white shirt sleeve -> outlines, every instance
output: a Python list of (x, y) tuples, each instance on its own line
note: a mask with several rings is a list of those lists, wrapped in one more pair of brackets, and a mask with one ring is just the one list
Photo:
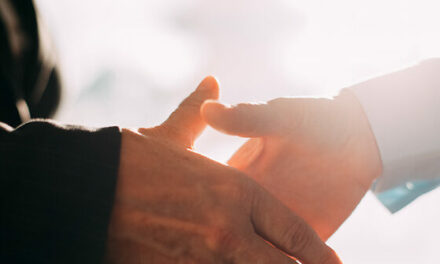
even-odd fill
[(406, 191), (406, 202), (387, 207), (392, 211), (396, 211), (425, 192), (430, 190), (440, 183), (440, 59), (431, 59), (409, 68), (402, 70), (355, 85), (349, 88), (354, 92), (361, 103), (369, 120), (379, 148), (383, 165), (383, 174), (376, 182), (372, 189), (377, 195), (396, 188), (401, 188), (399, 192)]

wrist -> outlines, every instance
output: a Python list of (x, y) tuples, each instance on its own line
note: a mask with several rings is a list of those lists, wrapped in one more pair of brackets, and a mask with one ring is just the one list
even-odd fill
[(348, 121), (349, 135), (349, 150), (348, 156), (358, 169), (356, 175), (358, 182), (367, 188), (369, 188), (374, 180), (382, 174), (383, 166), (378, 145), (374, 134), (367, 116), (360, 102), (352, 91), (348, 89), (343, 89), (335, 99), (346, 114), (346, 117)]

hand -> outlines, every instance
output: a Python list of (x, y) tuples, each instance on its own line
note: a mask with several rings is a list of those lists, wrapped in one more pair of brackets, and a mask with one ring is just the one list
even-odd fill
[(215, 99), (218, 95), (218, 87), (214, 78), (208, 77), (200, 85), (161, 126), (135, 131), (124, 129), (122, 133), (122, 140), (119, 175), (113, 214), (110, 222), (107, 259), (111, 263), (287, 263), (295, 263), (287, 254), (294, 256), (305, 263), (340, 263), (334, 252), (322, 242), (314, 231), (301, 219), (252, 180), (237, 170), (211, 160), (191, 151), (192, 143), (205, 126), (200, 114), (200, 107), (206, 99)]
[(374, 136), (361, 106), (350, 91), (344, 91), (333, 99), (299, 98), (279, 98), (264, 104), (241, 104), (231, 107), (214, 102), (206, 102), (202, 108), (202, 114), (207, 122), (215, 128), (226, 133), (252, 138), (239, 149), (229, 161), (230, 165), (250, 175), (282, 202), (307, 221), (317, 232), (322, 239), (327, 240), (351, 213), (369, 188), (375, 178), (380, 175), (382, 167)]

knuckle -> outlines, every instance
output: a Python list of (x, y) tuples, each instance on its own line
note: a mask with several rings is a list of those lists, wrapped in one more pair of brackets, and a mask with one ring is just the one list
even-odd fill
[(238, 234), (231, 229), (224, 227), (217, 227), (212, 230), (210, 238), (211, 242), (210, 243), (212, 248), (216, 251), (220, 253), (224, 253), (229, 252), (233, 249), (237, 247), (240, 242), (240, 239)]
[(309, 233), (305, 223), (299, 222), (296, 223), (291, 225), (286, 231), (284, 235), (284, 237), (282, 241), (284, 241), (287, 248), (291, 251), (295, 253), (302, 252), (306, 250), (310, 245), (311, 247), (312, 239), (311, 234)]
[(256, 113), (254, 113), (255, 104), (245, 103), (241, 103), (236, 105), (232, 108), (235, 113), (234, 117), (236, 118), (236, 121), (243, 121), (240, 119), (251, 116)]
[(239, 103), (234, 106), (234, 108), (237, 113), (242, 113), (240, 114), (247, 113), (251, 110), (252, 110), (252, 104), (248, 103)]
[(202, 98), (193, 93), (187, 98), (181, 102), (179, 106), (183, 108), (199, 108), (203, 102), (204, 100), (204, 98)]

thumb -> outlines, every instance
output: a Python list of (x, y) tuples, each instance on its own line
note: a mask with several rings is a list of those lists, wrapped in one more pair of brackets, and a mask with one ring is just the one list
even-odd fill
[(225, 133), (245, 137), (258, 137), (270, 135), (276, 133), (279, 125), (278, 116), (271, 105), (264, 103), (255, 104), (249, 103), (244, 103), (233, 106), (229, 106), (213, 101), (208, 101), (203, 104), (201, 112), (204, 119), (209, 125), (218, 130)]
[(218, 99), (219, 93), (219, 89), (217, 80), (214, 77), (210, 76), (204, 79), (199, 85), (195, 91), (188, 96), (160, 127), (162, 131), (166, 131), (168, 137), (187, 147), (191, 148), (195, 140), (205, 127), (207, 123), (201, 118), (200, 109), (204, 101), (208, 99)]

